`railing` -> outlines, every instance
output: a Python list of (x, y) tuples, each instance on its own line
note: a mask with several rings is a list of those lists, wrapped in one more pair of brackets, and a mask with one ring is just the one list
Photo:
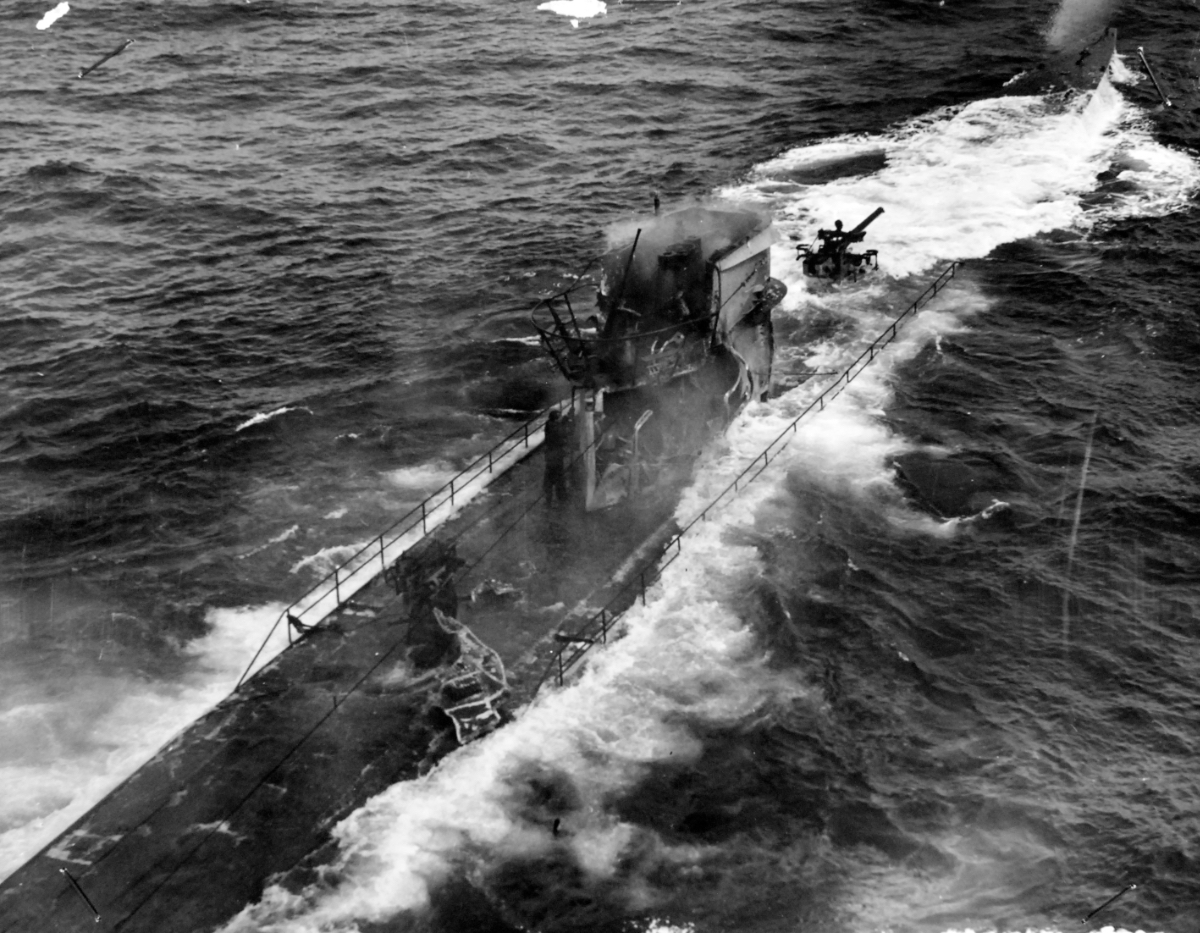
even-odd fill
[(761, 474), (784, 449), (798, 431), (799, 423), (810, 414), (822, 412), (876, 357), (882, 350), (896, 339), (901, 325), (937, 295), (954, 276), (959, 264), (955, 262), (942, 272), (935, 281), (842, 371), (835, 382), (826, 388), (711, 501), (667, 541), (660, 556), (646, 565), (636, 578), (620, 589), (604, 607), (586, 619), (574, 633), (555, 635), (561, 646), (555, 652), (537, 685), (535, 692), (551, 677), (561, 686), (568, 671), (597, 643), (605, 643), (617, 620), (640, 598), (645, 605), (647, 589), (681, 553), (683, 537), (697, 524), (703, 521), (726, 500), (735, 496)]
[[(552, 357), (565, 377), (574, 383), (594, 376), (602, 366), (608, 368), (608, 377), (618, 379), (623, 388), (643, 384), (643, 376), (652, 382), (662, 376), (662, 372), (653, 372), (655, 351), (661, 339), (664, 343), (676, 335), (706, 336), (711, 340), (725, 307), (745, 288), (750, 285), (767, 262), (767, 258), (760, 258), (723, 300), (717, 310), (707, 314), (688, 315), (667, 325), (649, 330), (623, 333), (616, 336), (584, 335), (570, 301), (570, 294), (584, 282), (582, 274), (566, 289), (537, 303), (531, 313), (531, 319), (542, 345)], [(707, 348), (693, 341), (689, 346), (697, 359), (688, 362), (697, 362), (707, 354)], [(656, 308), (650, 316), (657, 319), (667, 316), (666, 309), (674, 303), (674, 297)], [(554, 320), (553, 328), (542, 324), (538, 316), (544, 308)], [(631, 363), (625, 362), (622, 352), (632, 345), (636, 348)], [(555, 303), (561, 299), (565, 304), (567, 314), (561, 314)], [(676, 363), (683, 363), (686, 354), (680, 353), (676, 358)], [(620, 304), (619, 297), (613, 300), (614, 307)], [(721, 271), (713, 270), (719, 279)]]
[[(544, 326), (535, 319), (533, 323), (542, 345), (553, 358), (567, 380), (577, 383), (604, 373), (623, 388), (642, 384), (646, 380), (654, 381), (663, 374), (650, 371), (657, 364), (661, 369), (662, 359), (682, 340), (687, 348), (671, 354), (677, 362), (697, 363), (708, 354), (707, 341), (711, 339), (713, 325), (718, 317), (714, 314), (685, 318), (651, 330), (630, 332), (614, 337), (574, 334), (557, 317), (554, 329)], [(626, 358), (623, 352), (633, 347), (631, 358)], [(679, 338), (674, 345), (672, 338)]]
[(288, 641), (292, 644), (293, 628), (302, 631), (317, 624), (385, 570), (389, 563), (449, 517), (457, 506), (472, 497), (487, 485), (498, 470), (502, 472), (539, 445), (542, 439), (536, 436), (542, 430), (550, 410), (568, 411), (572, 402), (568, 399), (559, 402), (516, 429), (458, 473), (454, 477), (323, 577), (298, 599), (284, 609), (269, 631), (238, 681), (236, 689), (244, 682), (281, 624), (288, 622)]

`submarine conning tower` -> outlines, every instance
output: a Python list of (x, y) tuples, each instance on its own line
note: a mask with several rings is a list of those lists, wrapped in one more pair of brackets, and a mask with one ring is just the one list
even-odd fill
[[(676, 378), (695, 369), (754, 304), (753, 289), (769, 277), (769, 247), (774, 238), (769, 215), (733, 208), (692, 207), (649, 219), (626, 241), (600, 256), (590, 296), (583, 278), (569, 289), (537, 304), (534, 323), (542, 343), (572, 386), (580, 389), (618, 391)], [(671, 366), (655, 365), (668, 345), (678, 357)]]

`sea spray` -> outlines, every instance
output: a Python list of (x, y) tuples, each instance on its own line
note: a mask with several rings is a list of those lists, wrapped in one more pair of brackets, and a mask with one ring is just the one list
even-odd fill
[[(983, 257), (1001, 244), (1057, 229), (1089, 227), (1097, 218), (1080, 199), (1098, 188), (1097, 177), (1125, 152), (1135, 150), (1152, 170), (1145, 173), (1129, 171), (1126, 180), (1137, 183), (1113, 207), (1125, 216), (1134, 205), (1144, 210), (1165, 200), (1181, 205), (1198, 180), (1193, 162), (1152, 141), (1138, 123), (1137, 114), (1106, 81), (1094, 94), (1077, 96), (1060, 109), (1048, 107), (1042, 98), (989, 98), (915, 118), (878, 137), (845, 138), (793, 149), (759, 166), (745, 184), (722, 190), (726, 196), (770, 201), (780, 219), (779, 227), (803, 241), (834, 218), (861, 218), (880, 205), (886, 213), (870, 227), (870, 246), (879, 250), (881, 274), (894, 279), (924, 273), (949, 260)], [(839, 179), (819, 186), (780, 189), (773, 181), (813, 162), (854, 151), (873, 151), (886, 150), (886, 165), (869, 176)], [(786, 280), (790, 290), (807, 291), (797, 264)]]
[[(226, 930), (352, 929), (357, 920), (382, 920), (398, 912), (426, 907), (433, 889), (453, 873), (473, 865), (486, 876), (488, 866), (566, 848), (569, 859), (597, 883), (611, 877), (632, 845), (645, 831), (614, 816), (605, 802), (622, 788), (631, 789), (653, 764), (693, 761), (703, 748), (689, 724), (732, 723), (752, 715), (764, 705), (796, 694), (796, 684), (769, 673), (753, 636), (727, 602), (736, 593), (738, 581), (755, 566), (754, 548), (727, 546), (717, 525), (690, 541), (686, 557), (669, 567), (649, 605), (626, 616), (626, 636), (597, 656), (576, 684), (543, 694), (509, 726), (448, 756), (425, 778), (399, 783), (375, 798), (334, 829), (341, 849), (325, 880), (297, 895), (280, 888), (269, 888), (260, 904), (248, 908)], [(568, 810), (531, 820), (523, 783), (549, 775), (569, 786), (572, 803)], [(568, 831), (555, 836), (555, 817)]]
[[(399, 912), (426, 909), (438, 887), (460, 871), (479, 878), (486, 887), (489, 870), (514, 860), (550, 856), (566, 858), (596, 885), (611, 881), (632, 852), (659, 852), (636, 878), (621, 877), (631, 899), (652, 899), (648, 881), (657, 859), (671, 856), (660, 840), (645, 841), (649, 831), (616, 817), (608, 802), (634, 788), (653, 766), (694, 762), (704, 749), (693, 728), (726, 727), (760, 715), (765, 706), (802, 701), (810, 691), (805, 684), (774, 672), (742, 610), (743, 587), (759, 572), (757, 548), (731, 541), (728, 532), (753, 525), (787, 469), (786, 456), (770, 473), (691, 531), (643, 606), (633, 608), (623, 619), (624, 637), (594, 655), (579, 680), (563, 690), (543, 693), (509, 726), (448, 756), (429, 776), (393, 785), (335, 828), (340, 847), (335, 862), (320, 871), (321, 880), (298, 891), (275, 885), (226, 927), (226, 931), (350, 929), (359, 921), (380, 922)], [(751, 404), (705, 459), (677, 511), (682, 523), (694, 516), (744, 466), (747, 451), (756, 451), (779, 433), (799, 399), (786, 397), (775, 402)], [(887, 382), (865, 380), (816, 426), (847, 465), (859, 470), (861, 488), (889, 483), (881, 462), (897, 441), (870, 419)], [(571, 807), (531, 818), (521, 787), (533, 776), (551, 775), (570, 789)], [(829, 429), (839, 411), (856, 407), (867, 409), (866, 420), (851, 419), (852, 435)], [(914, 354), (926, 337), (920, 331), (899, 345)], [(864, 455), (864, 438), (873, 437), (872, 455)], [(857, 346), (843, 347), (843, 359), (853, 358)], [(810, 385), (793, 393), (802, 397), (817, 391)]]
[[(283, 607), (275, 604), (251, 608), (209, 609), (209, 633), (182, 649), (191, 661), (181, 681), (169, 683), (115, 675), (68, 679), (67, 690), (43, 682), (8, 686), (13, 695), (24, 694), (27, 701), (6, 710), (0, 718), (0, 744), (6, 751), (0, 770), (6, 793), (0, 812), (0, 878), (8, 875), (45, 844), (50, 842), (176, 735), (232, 691), (244, 666)], [(287, 646), (286, 631), (282, 630), (265, 649), (256, 666), (261, 667)], [(77, 712), (82, 705), (93, 711), (90, 719), (81, 720)], [(44, 757), (52, 756), (54, 769), (46, 769)]]
[[(433, 887), (461, 869), (485, 877), (489, 865), (556, 846), (553, 820), (534, 825), (511, 809), (515, 783), (532, 766), (564, 775), (580, 803), (557, 819), (572, 825), (575, 861), (596, 877), (608, 875), (637, 830), (614, 817), (603, 802), (631, 786), (655, 762), (692, 759), (701, 749), (687, 722), (733, 721), (788, 693), (764, 668), (760, 647), (730, 601), (741, 583), (756, 571), (755, 549), (726, 541), (725, 531), (755, 522), (756, 510), (773, 495), (770, 475), (687, 538), (681, 558), (669, 566), (646, 607), (633, 609), (625, 619), (625, 637), (595, 654), (578, 683), (541, 697), (509, 727), (448, 757), (428, 777), (392, 786), (338, 826), (339, 854), (322, 881), (297, 894), (274, 886), (227, 929), (351, 929), (358, 919), (375, 920), (428, 905)], [(770, 195), (779, 213), (820, 222), (833, 213), (856, 216), (884, 203), (889, 223), (873, 233), (892, 277), (920, 274), (949, 257), (984, 255), (1001, 242), (1084, 221), (1078, 195), (1094, 188), (1096, 172), (1112, 155), (1111, 127), (1124, 107), (1111, 91), (1061, 112), (1049, 112), (1031, 100), (986, 101), (912, 122), (887, 140), (889, 165), (873, 176), (814, 188), (791, 198)], [(885, 460), (907, 443), (881, 426), (873, 415), (888, 404), (887, 374), (896, 361), (911, 358), (925, 343), (962, 323), (942, 307), (926, 316), (828, 411), (805, 425), (794, 451), (772, 470), (777, 478), (787, 469), (822, 470), (857, 496), (883, 494), (893, 514), (934, 535), (947, 533), (943, 524), (914, 514), (891, 486)], [(791, 413), (818, 389), (814, 383), (769, 404), (752, 404), (708, 458), (678, 509), (682, 521), (689, 520), (759, 449), (787, 425)], [(837, 312), (860, 308), (858, 341), (870, 340), (886, 315), (850, 298), (826, 301)], [(815, 363), (832, 370), (853, 358), (856, 340), (829, 347)], [(764, 198), (752, 183), (726, 195)], [(805, 158), (801, 150), (781, 158)], [(930, 204), (930, 191), (944, 192)]]

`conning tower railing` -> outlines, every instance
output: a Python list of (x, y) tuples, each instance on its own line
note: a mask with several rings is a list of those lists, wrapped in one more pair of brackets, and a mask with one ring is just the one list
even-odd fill
[(711, 326), (714, 315), (690, 319), (651, 330), (637, 332), (617, 337), (575, 336), (559, 323), (552, 329), (535, 322), (534, 326), (544, 347), (555, 360), (564, 376), (574, 385), (589, 386), (604, 376), (618, 387), (625, 388), (664, 381), (698, 368), (709, 353)]
[(939, 293), (954, 276), (960, 263), (954, 262), (939, 274), (932, 284), (851, 362), (832, 384), (827, 387), (712, 500), (667, 541), (659, 557), (650, 561), (599, 610), (590, 616), (573, 632), (556, 634), (559, 643), (535, 688), (535, 692), (551, 678), (561, 687), (567, 674), (594, 645), (606, 643), (616, 624), (626, 611), (640, 599), (645, 606), (647, 590), (682, 553), (683, 540), (690, 530), (756, 479), (787, 446), (798, 431), (800, 422), (809, 416), (821, 412), (864, 370), (873, 362), (883, 349), (896, 340), (901, 326)]
[[(681, 311), (674, 295), (641, 317), (654, 325), (644, 329), (632, 328), (619, 333), (608, 331), (613, 316), (623, 309), (620, 293), (608, 300), (608, 317), (604, 322), (592, 315), (587, 331), (580, 327), (577, 313), (571, 302), (571, 294), (588, 282), (585, 269), (569, 287), (539, 301), (532, 310), (532, 322), (542, 346), (553, 359), (566, 379), (576, 386), (594, 387), (602, 378), (621, 388), (659, 383), (694, 370), (701, 365), (715, 340), (717, 323), (726, 306), (755, 281), (767, 261), (763, 257), (721, 299), (721, 306), (707, 313), (697, 313), (685, 303)], [(710, 275), (721, 276), (715, 262), (709, 264)]]

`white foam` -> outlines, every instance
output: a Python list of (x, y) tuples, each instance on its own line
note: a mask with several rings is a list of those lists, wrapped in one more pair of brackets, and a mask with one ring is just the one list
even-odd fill
[(235, 429), (235, 434), (248, 428), (271, 420), (291, 411), (303, 411), (309, 414), (312, 414), (311, 410), (305, 407), (299, 406), (284, 406), (265, 413), (258, 413), (237, 426)]
[[(647, 602), (626, 614), (626, 636), (591, 655), (588, 668), (573, 686), (539, 696), (512, 725), (448, 756), (429, 776), (391, 786), (335, 828), (341, 852), (325, 877), (296, 895), (274, 886), (227, 927), (228, 931), (346, 929), (428, 904), (429, 890), (452, 871), (567, 845), (588, 875), (610, 878), (625, 851), (648, 832), (617, 819), (605, 802), (632, 787), (654, 763), (694, 760), (701, 745), (687, 723), (736, 723), (777, 701), (804, 702), (804, 685), (779, 679), (763, 663), (758, 644), (738, 613), (737, 588), (758, 569), (756, 550), (729, 537), (729, 530), (753, 524), (789, 472), (882, 507), (893, 521), (917, 534), (947, 534), (957, 528), (911, 512), (897, 492), (886, 463), (910, 443), (890, 432), (877, 415), (889, 404), (893, 367), (942, 335), (963, 328), (984, 301), (965, 287), (956, 287), (904, 328), (901, 338), (818, 418), (803, 423), (797, 439), (754, 485), (687, 536), (680, 557), (666, 569)], [(802, 315), (815, 306), (848, 320), (847, 335), (811, 349), (807, 364), (823, 370), (844, 366), (899, 308), (879, 307), (892, 279), (929, 272), (950, 260), (984, 256), (1003, 243), (1066, 226), (1084, 230), (1095, 220), (1080, 198), (1096, 189), (1096, 176), (1130, 148), (1152, 171), (1139, 170), (1132, 201), (1144, 210), (1176, 202), (1198, 184), (1195, 164), (1153, 143), (1115, 91), (1106, 84), (1087, 102), (1056, 111), (1032, 97), (988, 100), (911, 121), (877, 137), (847, 138), (794, 150), (761, 167), (747, 184), (720, 193), (731, 199), (765, 202), (795, 232), (808, 234), (837, 215), (854, 221), (881, 205), (887, 211), (871, 228), (871, 246), (879, 249), (886, 279), (878, 285), (818, 299), (809, 295), (792, 251), (782, 244), (773, 250), (774, 271), (792, 290), (780, 313)], [(769, 403), (750, 404), (709, 459), (679, 506), (683, 521), (698, 513), (811, 399), (821, 386), (816, 379)], [(565, 816), (566, 839), (512, 805), (528, 773), (565, 775), (579, 794), (580, 806)], [(775, 176), (794, 167), (880, 149), (887, 150), (886, 166), (873, 174), (814, 186), (776, 184)], [(1095, 208), (1108, 217), (1130, 205)]]
[[(185, 651), (196, 660), (196, 669), (199, 675), (232, 689), (252, 655), (264, 644), (264, 636), (286, 608), (280, 602), (253, 607), (219, 608), (208, 610), (206, 617), (210, 627), (206, 635), (190, 643)], [(251, 673), (256, 671), (288, 646), (287, 633), (281, 627), (266, 643)], [(232, 674), (236, 675), (231, 683), (228, 677)]]
[(318, 578), (323, 577), (346, 562), (365, 547), (368, 542), (361, 542), (349, 544), (331, 546), (322, 549), (297, 561), (290, 569), (290, 573), (295, 574), (305, 570), (313, 572)]
[(432, 492), (448, 483), (459, 471), (446, 461), (434, 461), (395, 469), (387, 472), (385, 476), (389, 483), (402, 489)]
[[(747, 183), (723, 192), (732, 198), (765, 200), (775, 206), (781, 229), (807, 241), (838, 217), (852, 225), (882, 205), (886, 212), (869, 227), (870, 246), (879, 250), (881, 269), (893, 279), (926, 272), (948, 260), (980, 258), (1005, 243), (1058, 229), (1087, 229), (1096, 222), (1144, 213), (1163, 213), (1186, 203), (1200, 182), (1195, 159), (1155, 142), (1141, 118), (1106, 79), (1091, 97), (1081, 97), (1063, 111), (1050, 107), (1041, 98), (1013, 97), (983, 100), (909, 121), (880, 136), (848, 137), (792, 150), (760, 166)], [(771, 192), (770, 179), (808, 164), (883, 148), (887, 164), (871, 176), (843, 179), (782, 194)], [(1127, 173), (1136, 190), (1095, 210), (1085, 206), (1080, 197), (1096, 190), (1098, 175), (1127, 155), (1150, 167)], [(808, 289), (795, 267), (786, 282), (803, 293)]]
[[(210, 633), (185, 649), (194, 661), (181, 683), (152, 682), (97, 675), (60, 680), (52, 694), (36, 683), (24, 688), (32, 700), (6, 710), (0, 718), (0, 746), (6, 750), (0, 766), (0, 784), (6, 791), (0, 799), (0, 878), (6, 877), (66, 829), (187, 726), (229, 694), (283, 605), (272, 605), (253, 608), (209, 610)], [(259, 658), (257, 670), (287, 645), (287, 632), (280, 629)]]
[(70, 11), (69, 3), (64, 0), (48, 12), (46, 12), (36, 25), (37, 30), (43, 30), (48, 29), (51, 25)]
[(1063, 50), (1094, 39), (1096, 34), (1110, 23), (1112, 14), (1117, 4), (1117, 0), (1063, 0), (1056, 11), (1047, 33), (1047, 44), (1053, 50)]
[[(670, 567), (658, 588), (661, 597), (628, 615), (629, 634), (597, 657), (576, 686), (542, 695), (512, 725), (451, 755), (425, 778), (395, 784), (334, 829), (341, 846), (335, 888), (318, 882), (297, 896), (275, 886), (226, 927), (228, 931), (350, 929), (356, 921), (380, 921), (402, 910), (426, 906), (431, 888), (462, 862), (552, 852), (556, 846), (569, 846), (578, 864), (593, 878), (612, 878), (631, 842), (645, 832), (608, 814), (603, 801), (617, 789), (632, 786), (653, 763), (694, 761), (702, 746), (683, 719), (735, 724), (779, 696), (795, 697), (798, 688), (767, 671), (753, 637), (728, 603), (736, 593), (722, 590), (720, 581), (735, 582), (755, 561), (753, 548), (728, 546), (715, 528), (690, 540), (686, 555)], [(514, 817), (511, 805), (527, 774), (568, 774), (581, 805), (564, 817), (565, 833), (555, 838), (550, 823)]]
[(607, 4), (601, 0), (548, 0), (537, 7), (538, 11), (546, 11), (571, 18), (575, 20), (591, 18), (607, 14)]
[(695, 928), (693, 924), (685, 924), (681, 925), (662, 920), (657, 918), (654, 918), (646, 922), (643, 930), (647, 933), (695, 933)]
[(250, 550), (243, 554), (239, 555), (239, 559), (245, 559), (266, 549), (275, 544), (282, 543), (297, 535), (300, 530), (300, 525), (293, 525), (264, 543)]

